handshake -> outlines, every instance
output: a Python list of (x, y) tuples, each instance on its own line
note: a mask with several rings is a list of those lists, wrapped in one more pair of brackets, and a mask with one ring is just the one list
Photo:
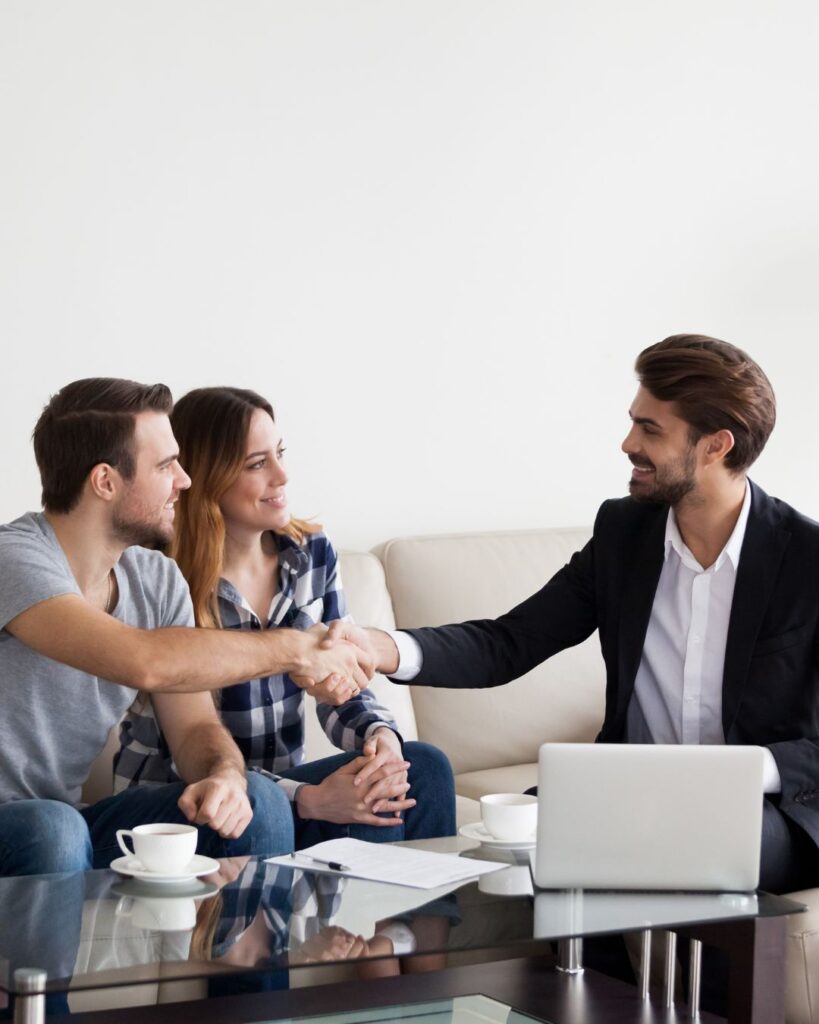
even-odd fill
[(295, 670), (291, 669), (289, 674), (294, 683), (321, 703), (339, 705), (356, 696), (365, 688), (376, 672), (390, 673), (397, 670), (399, 661), (397, 648), (390, 635), (378, 629), (364, 628), (337, 619), (328, 626), (321, 624), (296, 635)]

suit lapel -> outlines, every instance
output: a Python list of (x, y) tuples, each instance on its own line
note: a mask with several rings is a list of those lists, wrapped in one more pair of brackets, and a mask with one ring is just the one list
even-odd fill
[(726, 740), (739, 710), (748, 676), (750, 661), (763, 618), (767, 609), (785, 549), (790, 538), (790, 532), (781, 526), (781, 517), (774, 502), (758, 487), (749, 481), (752, 491), (752, 502), (740, 556), (728, 628), (723, 676), (723, 726)]
[(637, 546), (632, 571), (626, 582), (622, 598), (619, 633), (619, 663), (615, 731), (619, 734), (633, 690), (636, 676), (639, 666), (654, 599), (664, 560), (664, 542), (668, 508), (663, 506), (649, 523), (641, 540)]

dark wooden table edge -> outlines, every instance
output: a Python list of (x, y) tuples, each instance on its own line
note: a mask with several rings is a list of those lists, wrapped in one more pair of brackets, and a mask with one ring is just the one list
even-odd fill
[[(399, 977), (345, 982), (295, 989), (74, 1014), (60, 1017), (48, 1017), (48, 1021), (84, 1024), (177, 1024), (184, 1020), (196, 1020), (197, 1024), (237, 1024), (377, 1008), (402, 1003), (415, 1003), (479, 993), (539, 1018), (559, 1024), (648, 1024), (668, 1024), (691, 1020), (684, 1005), (670, 1011), (654, 1003), (644, 1004), (635, 987), (590, 970), (574, 977), (555, 971), (554, 957), (543, 955), (450, 968), (426, 974), (403, 975)], [(703, 1012), (699, 1019), (704, 1024), (711, 1024), (722, 1019)]]

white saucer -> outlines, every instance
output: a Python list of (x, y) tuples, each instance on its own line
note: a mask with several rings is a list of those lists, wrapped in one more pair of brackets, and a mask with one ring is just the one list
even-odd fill
[(519, 850), (535, 848), (536, 841), (534, 833), (528, 838), (517, 840), (496, 839), (485, 829), (482, 823), (478, 822), (461, 826), (458, 833), (466, 838), (479, 841), (483, 845), (500, 849)]
[(147, 870), (142, 865), (140, 861), (133, 857), (120, 857), (112, 861), (110, 865), (111, 869), (121, 874), (149, 882), (162, 884), (183, 882), (218, 871), (220, 866), (218, 861), (202, 855), (195, 855), (184, 869), (172, 874), (161, 873)]
[(182, 898), (209, 899), (221, 890), (213, 883), (196, 879), (172, 883), (164, 882), (158, 887), (135, 878), (123, 878), (111, 885), (110, 891), (115, 895), (142, 898), (178, 899)]

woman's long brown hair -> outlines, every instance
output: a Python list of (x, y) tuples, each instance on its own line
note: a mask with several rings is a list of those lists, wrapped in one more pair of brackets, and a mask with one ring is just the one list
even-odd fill
[[(222, 497), (242, 472), (246, 455), (246, 442), (251, 418), (257, 408), (275, 418), (270, 403), (251, 390), (228, 387), (194, 389), (177, 402), (171, 415), (172, 428), (180, 448), (179, 461), (191, 478), (191, 488), (181, 492), (176, 507), (175, 531), (168, 552), (176, 561), (189, 584), (197, 627), (221, 628), (216, 589), (223, 570), (225, 527), (219, 504)], [(292, 518), (281, 532), (301, 544), (307, 534), (316, 532), (320, 526)]]

